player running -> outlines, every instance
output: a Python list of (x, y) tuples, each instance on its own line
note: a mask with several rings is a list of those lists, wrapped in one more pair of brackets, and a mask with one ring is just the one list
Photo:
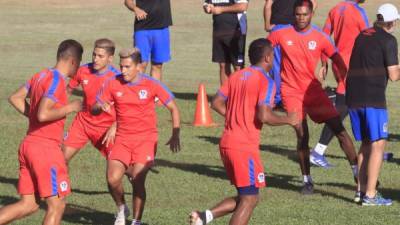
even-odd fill
[[(90, 110), (96, 102), (96, 95), (103, 85), (105, 81), (119, 74), (118, 70), (112, 66), (113, 59), (115, 50), (115, 46), (114, 42), (108, 39), (97, 39), (94, 44), (94, 49), (92, 55), (92, 63), (87, 64), (80, 67), (75, 77), (70, 80), (67, 89), (70, 94), (81, 85), (84, 96), (84, 106), (82, 111), (77, 114), (64, 140), (63, 147), (63, 151), (67, 162), (71, 160), (74, 155), (90, 141), (94, 147), (98, 149), (101, 154), (107, 159), (109, 151), (113, 144), (114, 140), (116, 127), (115, 120), (115, 111), (112, 107), (109, 112), (104, 112), (95, 116), (91, 114)], [(114, 199), (118, 210), (116, 216), (115, 225), (125, 224), (125, 220), (129, 215), (129, 210), (125, 203), (123, 195), (121, 199)], [(123, 192), (123, 185), (118, 187), (118, 192)], [(116, 191), (109, 187), (110, 193)]]
[[(348, 68), (353, 47), (355, 39), (361, 31), (369, 27), (369, 22), (365, 10), (358, 5), (365, 2), (365, 0), (347, 0), (339, 3), (333, 8), (330, 11), (324, 26), (323, 31), (329, 35), (333, 34), (334, 36), (335, 43), (342, 58)], [(327, 148), (334, 135), (328, 126), (325, 125), (322, 131), (318, 144), (313, 149), (310, 155), (310, 162), (315, 165), (327, 168), (331, 167), (324, 155)], [(332, 64), (332, 69), (336, 79), (338, 82), (335, 98), (335, 106), (340, 115), (341, 120), (344, 120), (348, 113), (348, 109), (345, 103), (345, 80), (339, 77), (346, 77), (346, 74), (341, 74), (335, 64)], [(328, 66), (326, 57), (323, 57), (323, 68), (320, 79), (325, 79), (328, 70)]]
[[(351, 165), (354, 177), (357, 175), (357, 156), (352, 142), (350, 137), (344, 128), (338, 113), (324, 91), (314, 72), (322, 54), (329, 56), (342, 75), (346, 74), (347, 68), (334, 45), (326, 34), (311, 24), (313, 6), (311, 0), (297, 0), (295, 4), (295, 11), (296, 21), (294, 25), (286, 25), (278, 27), (270, 34), (268, 38), (274, 46), (279, 45), (282, 52), (282, 66), (281, 70), (282, 84), (282, 99), (285, 109), (289, 112), (298, 112), (298, 119), (299, 123), (294, 127), (297, 137), (297, 148), (300, 166), (304, 184), (301, 193), (304, 194), (313, 194), (313, 182), (310, 173), (310, 163), (309, 159), (310, 151), (308, 143), (309, 141), (309, 136), (306, 116), (308, 115), (314, 122), (321, 123), (325, 123), (333, 132), (336, 136)], [(338, 78), (343, 80), (343, 77)]]
[(212, 209), (201, 212), (197, 211), (193, 211), (190, 216), (189, 221), (190, 225), (203, 225), (209, 223), (215, 218), (221, 217), (229, 213), (233, 213), (229, 225), (247, 225), (253, 211), (256, 206), (259, 199), (258, 194), (260, 188), (265, 186), (265, 177), (259, 153), (259, 146), (260, 132), (263, 122), (273, 126), (280, 125), (295, 125), (297, 122), (297, 116), (293, 114), (289, 116), (278, 116), (272, 111), (275, 91), (274, 82), (267, 72), (271, 69), (273, 62), (273, 50), (270, 41), (263, 39), (257, 39), (250, 44), (249, 51), (249, 58), (252, 66), (246, 68), (232, 74), (219, 90), (213, 100), (212, 107), (220, 114), (225, 117), (225, 128), (220, 143), (220, 154), (228, 176), (231, 182), (237, 189), (237, 196), (228, 198), (219, 203)]
[[(180, 120), (179, 111), (175, 102), (173, 94), (159, 81), (146, 75), (140, 73), (141, 54), (139, 50), (135, 48), (121, 50), (119, 55), (121, 74), (108, 81), (97, 97), (97, 104), (92, 108), (92, 112), (96, 114), (102, 111), (108, 112), (113, 104), (116, 111), (117, 128), (115, 142), (110, 151), (107, 167), (107, 178), (110, 188), (115, 189), (121, 185), (123, 175), (126, 171), (132, 178), (131, 182), (133, 186), (133, 218), (132, 225), (140, 225), (146, 199), (145, 181), (148, 170), (153, 164), (156, 152), (158, 135), (156, 124), (156, 116), (154, 99), (158, 97), (171, 113), (172, 123), (173, 128), (171, 137), (167, 144), (173, 152), (180, 151), (180, 145), (179, 134)], [(112, 192), (114, 199), (121, 199), (124, 192)], [(128, 166), (133, 168), (127, 171)]]
[(45, 69), (33, 76), (27, 83), (10, 96), (9, 101), (16, 109), (20, 113), (29, 118), (29, 127), (26, 135), (20, 146), (18, 155), (20, 164), (18, 190), (21, 198), (18, 202), (8, 205), (0, 209), (0, 224), (6, 224), (29, 215), (35, 212), (39, 209), (39, 203), (40, 199), (44, 199), (47, 204), (47, 208), (43, 223), (45, 225), (59, 225), (61, 221), (65, 206), (65, 197), (70, 194), (71, 190), (67, 167), (65, 160), (60, 147), (62, 141), (65, 118), (67, 114), (80, 111), (82, 105), (81, 101), (77, 100), (68, 103), (66, 87), (66, 76), (71, 77), (75, 75), (80, 63), (83, 51), (81, 44), (74, 40), (66, 40), (60, 43), (57, 53), (57, 62), (54, 68)]

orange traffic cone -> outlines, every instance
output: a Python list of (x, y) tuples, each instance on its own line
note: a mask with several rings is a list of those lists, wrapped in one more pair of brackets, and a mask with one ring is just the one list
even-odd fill
[(199, 86), (199, 90), (198, 91), (196, 108), (193, 125), (196, 126), (206, 126), (204, 127), (210, 126), (214, 126), (216, 125), (213, 121), (210, 114), (209, 105), (205, 88), (204, 84), (201, 83)]

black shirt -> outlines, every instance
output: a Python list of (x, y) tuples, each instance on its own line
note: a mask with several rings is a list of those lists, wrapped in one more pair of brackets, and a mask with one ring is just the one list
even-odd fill
[[(247, 30), (247, 21), (246, 14), (244, 13), (223, 13), (219, 15), (213, 15), (213, 30), (215, 35), (216, 33), (223, 34), (229, 34), (229, 35), (234, 33), (239, 30), (242, 34), (246, 34)], [(237, 3), (248, 3), (248, 0), (205, 0), (206, 3), (212, 4), (215, 6), (229, 6), (233, 5)]]
[(351, 108), (369, 107), (380, 108), (386, 108), (386, 100), (385, 93), (388, 80), (388, 74), (387, 67), (389, 66), (398, 65), (398, 56), (397, 41), (395, 37), (378, 27), (372, 27), (361, 32), (356, 39), (353, 49), (346, 83), (346, 103)]
[(294, 9), (294, 7), (296, 0), (274, 0), (272, 7), (271, 24), (276, 24), (274, 25), (281, 24), (294, 24), (295, 20)]
[(134, 29), (136, 31), (140, 30), (157, 29), (164, 28), (172, 25), (172, 18), (171, 13), (170, 0), (136, 0), (136, 5), (147, 13), (147, 18), (139, 21), (135, 18)]

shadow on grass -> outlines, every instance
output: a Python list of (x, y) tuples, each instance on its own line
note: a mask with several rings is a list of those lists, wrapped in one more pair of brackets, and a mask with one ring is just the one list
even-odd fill
[(5, 184), (10, 184), (14, 186), (15, 187), (17, 187), (18, 183), (18, 179), (16, 178), (12, 178), (4, 177), (0, 176), (0, 183)]
[[(184, 93), (177, 92), (173, 92), (174, 96), (178, 99), (187, 100), (197, 100), (197, 93), (188, 93), (182, 92)], [(210, 103), (211, 101), (213, 96), (209, 95), (207, 95), (207, 98)]]
[(388, 139), (389, 142), (399, 142), (400, 140), (400, 135), (398, 134), (389, 134)]

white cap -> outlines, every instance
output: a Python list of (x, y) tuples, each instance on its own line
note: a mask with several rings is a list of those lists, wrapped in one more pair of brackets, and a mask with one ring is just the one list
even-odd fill
[(377, 14), (380, 15), (378, 14), (382, 15), (383, 19), (383, 22), (391, 22), (400, 19), (400, 16), (397, 9), (393, 4), (387, 3), (382, 5), (378, 8)]

